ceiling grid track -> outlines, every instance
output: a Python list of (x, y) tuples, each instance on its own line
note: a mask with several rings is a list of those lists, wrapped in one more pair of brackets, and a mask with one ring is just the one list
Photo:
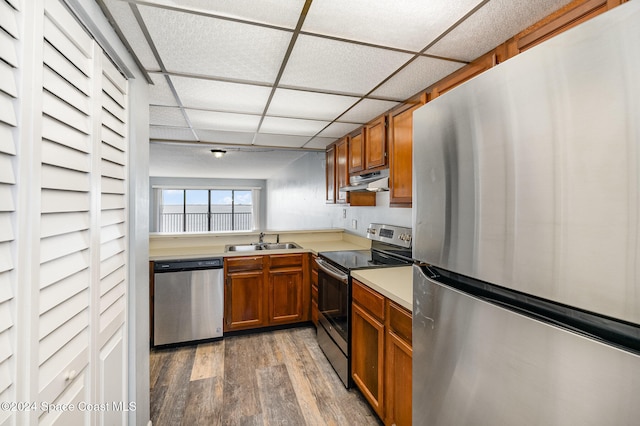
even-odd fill
[(277, 90), (280, 80), (283, 74), (301, 29), (313, 0), (305, 0), (305, 3), (303, 7), (295, 29), (292, 36), (286, 52), (276, 78), (274, 82), (258, 125), (251, 145), (255, 145), (255, 141), (263, 123), (265, 115), (266, 115), (276, 90)]
[(145, 73), (145, 77), (155, 83), (150, 89), (150, 141), (155, 142), (152, 153), (165, 152), (163, 142), (178, 143), (195, 154), (198, 147), (216, 145), (220, 147), (276, 147), (283, 150), (323, 150), (332, 143), (400, 105), (535, 23), (569, 4), (573, 0), (514, 0), (510, 2), (485, 0), (432, 0), (405, 0), (400, 5), (381, 0), (340, 1), (281, 0), (239, 0), (219, 2), (196, 0), (96, 0)]
[(131, 2), (129, 5), (135, 18), (143, 33), (151, 50), (159, 65), (165, 79), (173, 95), (188, 126), (196, 141), (198, 140), (198, 136), (194, 129), (177, 92), (170, 78), (167, 74), (167, 70), (154, 42), (142, 17), (136, 5)]

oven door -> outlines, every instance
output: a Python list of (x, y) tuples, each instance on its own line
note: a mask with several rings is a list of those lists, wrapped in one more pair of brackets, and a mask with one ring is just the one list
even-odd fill
[(344, 354), (348, 356), (348, 337), (349, 315), (349, 275), (319, 258), (317, 258), (316, 262), (319, 268), (318, 273), (318, 298), (319, 320), (325, 330), (342, 350)]

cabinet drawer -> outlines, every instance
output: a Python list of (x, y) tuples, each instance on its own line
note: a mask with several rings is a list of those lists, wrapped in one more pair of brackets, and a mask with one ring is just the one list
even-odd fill
[(311, 294), (312, 300), (317, 302), (318, 300), (318, 288), (316, 285), (312, 285), (311, 290)]
[(263, 270), (264, 260), (263, 256), (253, 256), (251, 257), (237, 257), (225, 258), (226, 265), (228, 273), (237, 272), (249, 271), (258, 270)]
[(302, 267), (303, 261), (303, 254), (280, 254), (276, 255), (270, 255), (270, 268), (272, 269), (276, 268), (293, 267)]
[(385, 314), (385, 298), (365, 285), (354, 279), (353, 282), (352, 296), (354, 301), (364, 308), (379, 320), (384, 320)]
[(393, 302), (388, 301), (388, 309), (387, 313), (390, 331), (391, 330), (402, 339), (406, 341), (408, 344), (412, 344), (412, 315), (409, 311)]

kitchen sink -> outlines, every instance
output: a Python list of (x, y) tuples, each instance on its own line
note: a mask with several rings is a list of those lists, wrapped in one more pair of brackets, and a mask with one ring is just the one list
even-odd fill
[(289, 243), (257, 243), (238, 245), (229, 245), (225, 246), (225, 252), (243, 252), (247, 251), (270, 250), (276, 250), (297, 249), (302, 248), (295, 243)]

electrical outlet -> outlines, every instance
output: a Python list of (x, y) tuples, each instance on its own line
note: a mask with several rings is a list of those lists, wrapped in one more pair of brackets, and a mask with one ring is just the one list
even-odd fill
[(357, 221), (356, 219), (352, 219), (352, 227), (353, 229), (357, 229)]
[(345, 218), (347, 217), (347, 213), (346, 209), (343, 209), (342, 212), (342, 217)]

